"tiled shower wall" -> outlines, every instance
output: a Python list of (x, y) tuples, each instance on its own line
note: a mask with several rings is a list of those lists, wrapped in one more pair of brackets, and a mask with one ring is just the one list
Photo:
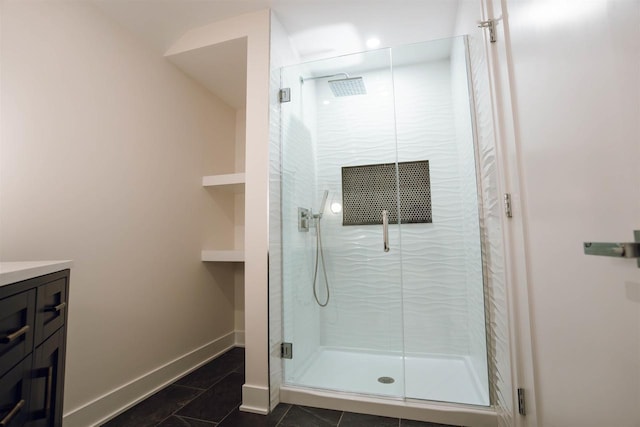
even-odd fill
[[(395, 88), (391, 87), (388, 70), (363, 73), (368, 95), (345, 98), (332, 98), (328, 86), (317, 84), (318, 122), (317, 183), (318, 198), (324, 189), (330, 189), (330, 200), (340, 200), (340, 167), (395, 161), (395, 131), (392, 112), (382, 107), (395, 90), (397, 127), (398, 161), (430, 160), (433, 224), (405, 224), (401, 226), (401, 247), (399, 226), (391, 225), (391, 252), (383, 253), (381, 226), (341, 226), (341, 215), (328, 212), (323, 220), (323, 233), (333, 301), (322, 311), (322, 346), (382, 351), (417, 353), (468, 355), (471, 351), (471, 332), (480, 329), (484, 340), (484, 317), (477, 318), (480, 327), (470, 327), (471, 317), (468, 306), (475, 296), (482, 295), (482, 281), (477, 213), (475, 197), (475, 180), (473, 164), (473, 147), (464, 128), (457, 129), (452, 90), (451, 62), (447, 59), (419, 65), (395, 67), (394, 72)], [(484, 314), (481, 302), (474, 312)], [(394, 59), (403, 54), (394, 50)], [(470, 294), (469, 287), (478, 288)]]
[(452, 44), (451, 59), (452, 94), (459, 160), (459, 169), (462, 175), (461, 188), (464, 222), (465, 253), (466, 263), (466, 291), (469, 355), (475, 371), (481, 384), (486, 388), (488, 384), (487, 349), (487, 337), (486, 332), (483, 273), (483, 267), (481, 255), (482, 249), (480, 238), (480, 218), (478, 192), (478, 183), (475, 157), (477, 152), (472, 144), (474, 138), (470, 105), (470, 90), (467, 69), (467, 58), (464, 39), (459, 38)]
[(475, 120), (481, 170), (482, 206), (481, 227), (486, 240), (483, 249), (484, 261), (488, 283), (485, 289), (485, 299), (488, 305), (490, 331), (487, 354), (489, 358), (491, 393), (491, 399), (495, 406), (498, 414), (498, 426), (504, 427), (513, 425), (513, 388), (511, 372), (508, 302), (505, 262), (505, 249), (503, 245), (502, 204), (499, 179), (498, 162), (492, 112), (490, 82), (482, 30), (476, 30), (468, 39), (474, 103), (476, 116)]
[[(329, 207), (325, 212), (322, 222), (323, 243), (331, 294), (331, 299), (327, 307), (321, 310), (322, 328), (322, 346), (401, 353), (403, 348), (401, 271), (398, 226), (390, 226), (390, 253), (383, 252), (382, 225), (356, 226), (342, 226), (342, 213), (333, 213)], [(396, 155), (391, 73), (387, 70), (364, 73), (367, 95), (335, 98), (326, 82), (318, 82), (316, 88), (318, 115), (317, 175), (317, 195), (318, 201), (323, 191), (329, 190), (328, 204), (341, 203), (341, 167), (396, 162)]]
[(468, 263), (466, 242), (466, 226), (464, 183), (464, 172), (460, 167), (460, 149), (457, 137), (452, 95), (451, 65), (449, 60), (439, 60), (421, 66), (404, 67), (396, 72), (396, 111), (398, 119), (398, 147), (400, 160), (426, 159), (430, 161), (433, 209), (433, 224), (410, 224), (402, 226), (402, 247), (405, 312), (405, 348), (408, 353), (427, 353), (465, 355), (469, 353), (469, 334), (466, 299)]
[[(301, 76), (305, 74), (305, 66), (288, 68), (288, 73), (283, 71), (281, 85), (291, 89), (291, 102), (281, 104), (282, 160), (281, 172), (282, 176), (281, 210), (282, 244), (286, 253), (282, 260), (283, 318), (283, 341), (294, 343), (295, 358), (283, 361), (285, 381), (292, 381), (304, 368), (320, 345), (320, 336), (322, 328), (319, 307), (315, 304), (310, 280), (313, 274), (315, 247), (315, 239), (312, 230), (305, 232), (298, 231), (298, 207), (318, 209), (315, 191), (316, 158), (315, 153), (315, 105), (313, 94), (302, 94)], [(313, 82), (305, 84), (309, 88), (313, 88)]]

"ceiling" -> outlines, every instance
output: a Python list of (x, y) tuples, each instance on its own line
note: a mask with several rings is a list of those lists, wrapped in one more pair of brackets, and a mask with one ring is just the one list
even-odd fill
[[(438, 39), (453, 36), (459, 2), (479, 0), (88, 0), (124, 27), (140, 37), (152, 48), (162, 54), (176, 41), (189, 30), (245, 13), (271, 8), (289, 35), (302, 60), (307, 61), (365, 51), (367, 38), (377, 37), (381, 42), (380, 47), (398, 46), (419, 41)], [(208, 83), (193, 74), (198, 72), (196, 64), (205, 60), (206, 52), (200, 54), (171, 59), (228, 103), (237, 108), (244, 100), (245, 94), (227, 87), (227, 94), (217, 93), (221, 88), (216, 89), (208, 86), (225, 79), (209, 76)], [(231, 58), (233, 62), (239, 58)]]
[(459, 2), (464, 0), (89, 0), (122, 25), (140, 36), (156, 49), (164, 54), (170, 45), (189, 30), (237, 15), (267, 8), (271, 8), (290, 35), (294, 44), (304, 59), (312, 59), (365, 50), (365, 40), (375, 36), (382, 41), (381, 47), (395, 46), (412, 42), (428, 40), (450, 36), (454, 26)]

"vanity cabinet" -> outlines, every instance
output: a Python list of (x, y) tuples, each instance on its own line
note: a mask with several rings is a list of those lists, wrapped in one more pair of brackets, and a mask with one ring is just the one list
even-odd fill
[(57, 427), (62, 425), (62, 406), (63, 398), (68, 286), (70, 269), (60, 271), (0, 286), (0, 427)]

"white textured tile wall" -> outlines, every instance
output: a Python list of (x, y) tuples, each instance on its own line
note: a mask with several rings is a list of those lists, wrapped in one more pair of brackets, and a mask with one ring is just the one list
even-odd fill
[[(286, 382), (294, 382), (304, 368), (305, 364), (316, 351), (320, 343), (321, 326), (319, 308), (313, 299), (312, 282), (315, 242), (313, 231), (305, 232), (298, 231), (298, 208), (317, 208), (318, 199), (315, 190), (316, 160), (314, 130), (315, 103), (312, 93), (302, 93), (303, 88), (300, 82), (300, 76), (305, 74), (305, 66), (286, 67), (281, 74), (281, 87), (291, 88), (291, 102), (281, 104), (282, 160), (282, 206), (282, 245), (284, 256), (282, 262), (283, 304), (283, 341), (293, 342), (294, 358), (290, 360), (283, 360), (284, 378)], [(313, 82), (305, 84), (306, 88), (313, 88)]]
[[(332, 295), (329, 305), (322, 312), (322, 344), (326, 346), (383, 351), (402, 352), (402, 316), (400, 246), (398, 226), (390, 226), (390, 242), (392, 249), (388, 254), (383, 251), (382, 230), (381, 225), (359, 226), (342, 226), (342, 214), (333, 214), (329, 209), (322, 220), (324, 249)], [(320, 81), (316, 84), (318, 105), (317, 183), (318, 195), (326, 189), (330, 191), (329, 206), (333, 201), (341, 202), (341, 167), (377, 163), (388, 163), (396, 161), (395, 136), (391, 75), (388, 70), (363, 74), (367, 92), (367, 96), (334, 97), (326, 81)]]
[[(394, 71), (395, 87), (391, 85), (389, 70), (363, 73), (369, 95), (346, 98), (332, 98), (328, 86), (318, 85), (318, 137), (318, 192), (329, 188), (332, 198), (341, 199), (341, 167), (394, 161), (396, 156), (395, 134), (397, 130), (397, 161), (430, 160), (434, 224), (406, 224), (401, 226), (402, 245), (397, 225), (391, 225), (391, 252), (382, 252), (381, 226), (341, 226), (341, 216), (328, 213), (323, 220), (324, 239), (333, 295), (332, 303), (323, 312), (322, 345), (386, 351), (406, 351), (412, 353), (470, 354), (468, 302), (468, 285), (477, 285), (481, 295), (482, 289), (477, 210), (469, 225), (469, 209), (476, 201), (475, 193), (465, 195), (464, 180), (469, 178), (465, 162), (473, 161), (473, 148), (468, 140), (468, 151), (460, 153), (452, 98), (451, 67), (448, 59), (415, 66), (396, 67)], [(397, 124), (393, 122), (392, 97), (395, 90)], [(473, 258), (477, 277), (471, 280), (473, 273), (468, 265), (469, 257)], [(471, 172), (471, 188), (476, 188), (473, 168)], [(475, 238), (475, 253), (470, 245)], [(475, 228), (475, 236), (466, 233)], [(484, 329), (484, 321), (480, 318), (480, 328)]]
[(459, 161), (459, 169), (463, 177), (461, 181), (461, 187), (464, 221), (464, 230), (466, 269), (467, 317), (469, 344), (469, 356), (484, 396), (489, 404), (487, 353), (487, 340), (485, 314), (482, 250), (480, 235), (480, 215), (479, 208), (478, 183), (476, 167), (476, 153), (472, 123), (469, 80), (467, 69), (467, 56), (464, 38), (460, 37), (452, 42), (451, 59), (452, 93)]
[(509, 343), (508, 306), (505, 275), (502, 221), (502, 202), (499, 190), (499, 180), (492, 112), (491, 97), (488, 72), (481, 32), (469, 37), (470, 62), (475, 109), (476, 132), (478, 140), (482, 202), (481, 228), (485, 237), (485, 244), (482, 249), (488, 284), (485, 288), (485, 298), (488, 302), (489, 326), (488, 354), (490, 370), (491, 398), (497, 409), (500, 427), (513, 426), (512, 383)]
[[(466, 297), (465, 220), (461, 188), (463, 176), (460, 170), (451, 88), (450, 64), (447, 59), (420, 65), (400, 68), (394, 71), (396, 86), (396, 105), (399, 161), (428, 159), (430, 164), (433, 224), (408, 224), (402, 226), (402, 247), (405, 312), (405, 350), (410, 353), (431, 353), (465, 355), (469, 352)], [(393, 57), (402, 55), (401, 49)]]

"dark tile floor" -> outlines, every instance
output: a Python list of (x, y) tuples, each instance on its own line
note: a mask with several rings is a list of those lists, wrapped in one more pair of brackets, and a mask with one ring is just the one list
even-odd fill
[(285, 404), (280, 404), (267, 416), (240, 412), (241, 388), (244, 381), (244, 348), (233, 348), (207, 364), (158, 392), (106, 423), (102, 427), (288, 427), (454, 427), (438, 424), (360, 414)]

